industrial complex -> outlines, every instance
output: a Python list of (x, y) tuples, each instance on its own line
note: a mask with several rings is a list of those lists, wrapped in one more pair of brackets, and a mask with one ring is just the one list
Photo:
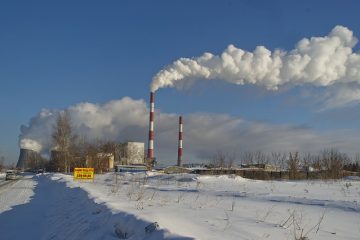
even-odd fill
[[(55, 162), (67, 161), (68, 163), (65, 171), (70, 171), (75, 167), (93, 167), (101, 172), (105, 171), (109, 171), (115, 168), (115, 166), (143, 166), (151, 169), (157, 164), (154, 147), (155, 136), (154, 132), (155, 114), (155, 93), (150, 91), (150, 103), (148, 141), (148, 148), (146, 153), (145, 150), (145, 144), (142, 142), (126, 141), (128, 142), (115, 143), (115, 145), (111, 152), (105, 152), (99, 151), (90, 153), (83, 157), (79, 156), (71, 156), (72, 159), (62, 152), (55, 149), (51, 150), (49, 161), (43, 158), (38, 152), (24, 148), (20, 149), (20, 155), (17, 164), (17, 168), (20, 169), (27, 170), (37, 168), (45, 168), (48, 162), (57, 163)], [(183, 117), (179, 115), (178, 141), (177, 162), (173, 164), (179, 167), (182, 165), (183, 149)], [(61, 171), (62, 169), (58, 167), (52, 167), (52, 171)]]

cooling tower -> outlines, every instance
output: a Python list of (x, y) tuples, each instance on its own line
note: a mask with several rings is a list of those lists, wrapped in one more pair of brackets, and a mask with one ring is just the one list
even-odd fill
[(40, 154), (35, 151), (27, 149), (20, 149), (20, 153), (18, 161), (16, 167), (20, 169), (26, 169), (30, 168), (30, 165), (33, 165), (41, 159)]

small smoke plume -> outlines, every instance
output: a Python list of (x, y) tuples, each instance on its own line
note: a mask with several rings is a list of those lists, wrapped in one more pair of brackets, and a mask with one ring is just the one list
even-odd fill
[[(353, 52), (353, 48), (357, 42), (357, 38), (353, 36), (353, 32), (347, 28), (342, 26), (336, 26), (326, 37), (319, 37), (305, 38), (299, 41), (294, 49), (289, 52), (279, 49), (272, 52), (263, 46), (258, 46), (252, 53), (238, 48), (233, 45), (229, 45), (225, 51), (219, 56), (208, 53), (204, 53), (202, 56), (194, 58), (180, 58), (170, 65), (166, 67), (154, 76), (151, 86), (151, 91), (155, 91), (161, 88), (168, 87), (174, 87), (181, 88), (190, 84), (197, 79), (218, 79), (226, 81), (230, 83), (241, 85), (246, 84), (252, 84), (264, 87), (269, 90), (276, 90), (283, 86), (295, 86), (308, 85), (328, 87), (329, 86), (335, 86), (340, 88), (344, 91), (350, 92), (349, 99), (341, 99), (341, 103), (335, 103), (335, 105), (345, 104), (352, 101), (360, 101), (360, 54)], [(340, 93), (334, 92), (335, 99)]]

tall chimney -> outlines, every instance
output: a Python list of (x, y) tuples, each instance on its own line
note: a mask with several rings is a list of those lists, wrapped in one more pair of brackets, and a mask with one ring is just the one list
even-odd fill
[(154, 92), (150, 92), (150, 107), (149, 126), (149, 133), (148, 150), (147, 157), (149, 160), (153, 160), (154, 158)]
[(181, 160), (182, 162), (183, 146), (183, 127), (182, 116), (179, 116), (179, 131), (178, 148), (178, 157), (177, 166), (181, 166), (182, 165)]

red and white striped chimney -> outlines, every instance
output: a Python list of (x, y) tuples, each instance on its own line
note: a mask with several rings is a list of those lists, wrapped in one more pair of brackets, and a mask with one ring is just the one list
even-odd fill
[(150, 108), (149, 125), (149, 135), (147, 159), (154, 159), (154, 92), (150, 92)]
[(181, 166), (182, 162), (181, 164), (183, 152), (183, 125), (182, 116), (179, 116), (179, 131), (178, 148), (178, 157), (177, 166)]

